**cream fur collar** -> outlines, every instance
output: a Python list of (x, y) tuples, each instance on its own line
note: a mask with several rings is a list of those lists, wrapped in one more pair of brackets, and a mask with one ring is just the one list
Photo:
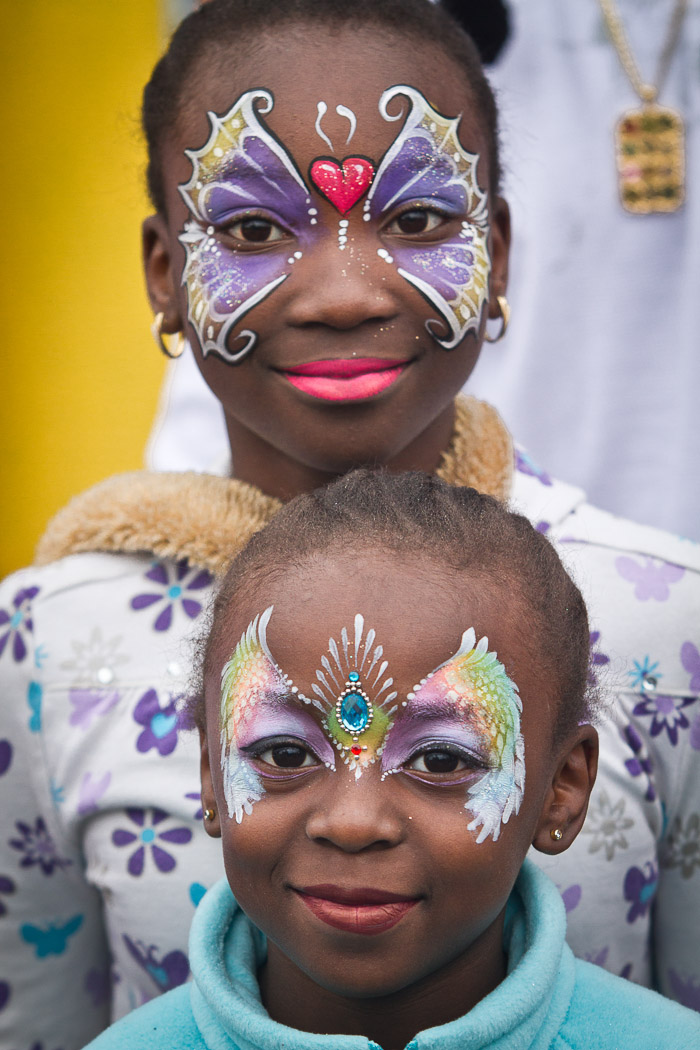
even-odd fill
[[(113, 476), (72, 499), (51, 521), (37, 547), (35, 564), (44, 565), (75, 552), (99, 552), (151, 553), (161, 558), (186, 559), (193, 565), (221, 574), (250, 537), (270, 520), (282, 505), (278, 500), (265, 495), (255, 487), (238, 480), (194, 473), (161, 473), (143, 471)], [(473, 398), (457, 398), (455, 432), (437, 473), (450, 484), (470, 486), (504, 501), (509, 496), (513, 470), (513, 451), (511, 437), (494, 408)]]

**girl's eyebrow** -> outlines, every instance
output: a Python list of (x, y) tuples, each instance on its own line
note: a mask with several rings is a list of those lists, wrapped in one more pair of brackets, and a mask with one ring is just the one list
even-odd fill
[[(399, 708), (398, 717), (404, 715), (412, 720), (421, 721), (434, 721), (440, 719), (455, 721), (463, 720), (466, 711), (457, 705), (454, 701), (450, 701), (447, 697), (436, 700), (432, 698), (424, 700), (417, 696), (415, 699), (408, 701), (405, 707)], [(474, 697), (474, 704), (469, 706), (482, 707), (478, 697)]]

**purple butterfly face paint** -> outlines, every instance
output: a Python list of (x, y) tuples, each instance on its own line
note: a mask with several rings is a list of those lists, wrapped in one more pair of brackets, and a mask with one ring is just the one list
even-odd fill
[[(187, 253), (183, 276), (188, 298), (188, 318), (195, 329), (204, 355), (215, 354), (228, 363), (238, 363), (253, 349), (258, 339), (255, 329), (243, 326), (248, 313), (286, 281), (301, 258), (325, 234), (319, 222), (319, 197), (328, 199), (344, 216), (364, 194), (363, 219), (376, 227), (378, 238), (386, 219), (400, 207), (417, 206), (461, 220), (461, 228), (448, 240), (410, 243), (406, 238), (390, 252), (380, 243), (376, 253), (426, 298), (438, 314), (425, 327), (443, 349), (455, 348), (469, 331), (479, 331), (483, 306), (487, 299), (490, 268), (488, 198), (477, 182), (478, 155), (465, 151), (458, 138), (459, 118), (447, 118), (432, 108), (418, 89), (398, 84), (383, 93), (377, 106), (385, 121), (401, 120), (388, 112), (398, 95), (408, 99), (411, 106), (402, 128), (377, 167), (368, 157), (326, 161), (327, 171), (311, 167), (313, 187), (305, 181), (289, 152), (267, 129), (261, 117), (273, 109), (273, 94), (262, 88), (243, 93), (223, 117), (209, 112), (210, 136), (203, 148), (185, 151), (193, 166), (191, 179), (179, 188), (191, 216), (179, 238)], [(254, 243), (243, 249), (221, 235), (245, 217), (260, 217), (288, 233), (294, 249), (256, 251)], [(350, 219), (343, 218), (337, 231), (338, 247), (344, 251), (352, 234)], [(339, 106), (335, 110), (350, 121), (349, 140), (356, 132), (357, 118), (347, 107)]]
[[(397, 85), (384, 92), (379, 103), (380, 113), (388, 121), (401, 119), (389, 114), (389, 106), (398, 95), (410, 99), (411, 108), (402, 129), (382, 160), (364, 205), (364, 220), (380, 222), (383, 217), (408, 202), (438, 210), (448, 217), (462, 217), (461, 230), (452, 240), (396, 247), (391, 255), (383, 248), (378, 253), (386, 262), (395, 264), (400, 275), (415, 287), (436, 308), (440, 321), (430, 320), (425, 326), (443, 349), (452, 349), (460, 343), (468, 331), (479, 331), (483, 306), (487, 299), (490, 272), (488, 198), (477, 182), (478, 155), (465, 151), (458, 138), (459, 118), (447, 118), (432, 108), (420, 92), (406, 85)], [(448, 330), (447, 337), (437, 334), (445, 325)]]
[(187, 251), (183, 279), (188, 295), (188, 317), (197, 333), (204, 356), (212, 352), (231, 364), (240, 361), (254, 348), (258, 335), (248, 328), (232, 332), (253, 307), (285, 281), (304, 252), (260, 252), (240, 250), (227, 245), (217, 234), (245, 216), (262, 216), (293, 234), (303, 250), (309, 242), (309, 236), (317, 220), (309, 192), (291, 157), (263, 125), (258, 115), (270, 112), (273, 105), (272, 94), (262, 89), (245, 92), (222, 118), (210, 112), (211, 135), (200, 150), (186, 150), (194, 170), (188, 183), (178, 188), (192, 216), (179, 238)]

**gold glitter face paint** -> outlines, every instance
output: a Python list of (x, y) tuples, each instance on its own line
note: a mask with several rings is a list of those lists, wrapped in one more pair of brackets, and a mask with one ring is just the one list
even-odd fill
[(478, 334), (484, 305), (487, 301), (490, 270), (488, 193), (480, 188), (477, 179), (479, 156), (463, 149), (458, 136), (460, 117), (448, 118), (433, 108), (419, 91), (407, 85), (397, 85), (382, 93), (379, 106), (382, 116), (389, 121), (400, 120), (404, 112), (392, 117), (388, 110), (399, 95), (409, 99), (410, 110), (402, 129), (381, 161), (363, 206), (365, 221), (378, 221), (404, 204), (439, 212), (445, 216), (463, 219), (459, 231), (451, 239), (429, 244), (397, 244), (390, 255), (385, 251), (379, 253), (407, 281), (414, 286), (435, 309), (439, 319), (426, 321), (427, 332), (445, 349), (455, 348), (470, 330)]

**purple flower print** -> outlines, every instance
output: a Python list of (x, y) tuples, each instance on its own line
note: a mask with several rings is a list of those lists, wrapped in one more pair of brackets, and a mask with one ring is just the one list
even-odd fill
[(0, 776), (4, 775), (8, 770), (12, 761), (13, 749), (11, 744), (7, 739), (2, 739), (0, 742)]
[(24, 855), (19, 863), (21, 868), (30, 868), (38, 865), (45, 875), (52, 875), (54, 870), (68, 867), (72, 862), (67, 859), (59, 857), (53, 840), (42, 817), (38, 817), (34, 827), (22, 821), (15, 822), (15, 826), (21, 837), (9, 840), (9, 844), (13, 848)]
[(83, 776), (80, 787), (77, 811), (79, 815), (85, 815), (97, 810), (99, 801), (106, 791), (111, 781), (111, 773), (106, 771), (100, 779), (94, 778), (92, 773), (86, 772)]
[(652, 738), (658, 736), (665, 730), (671, 745), (676, 746), (678, 742), (678, 728), (685, 729), (689, 728), (689, 721), (682, 709), (693, 703), (693, 697), (675, 697), (658, 694), (652, 694), (641, 699), (632, 710), (634, 715), (652, 717), (650, 732)]
[(684, 668), (691, 676), (689, 684), (689, 689), (696, 693), (700, 693), (700, 651), (692, 642), (688, 641), (683, 644), (680, 651), (681, 661)]
[(641, 737), (635, 727), (630, 724), (620, 730), (623, 739), (629, 746), (633, 754), (632, 758), (625, 760), (625, 766), (632, 777), (645, 776), (647, 781), (647, 787), (644, 798), (648, 801), (654, 801), (656, 797), (656, 791), (653, 781), (653, 763), (651, 758), (645, 750)]
[(573, 884), (561, 892), (561, 896), (564, 904), (567, 915), (576, 908), (580, 902), (582, 895), (582, 887), (578, 884)]
[(95, 1007), (98, 1007), (110, 1001), (112, 982), (109, 968), (101, 970), (94, 968), (85, 975), (84, 987), (85, 991)]
[[(0, 893), (10, 895), (16, 891), (16, 886), (13, 880), (7, 876), (0, 876)], [(4, 901), (0, 900), (0, 916), (6, 915), (7, 909)]]
[(152, 945), (147, 948), (141, 941), (134, 941), (123, 933), (122, 938), (127, 948), (134, 959), (152, 978), (160, 991), (168, 991), (184, 983), (189, 975), (189, 963), (186, 955), (181, 951), (177, 950), (170, 952), (159, 958), (157, 954), (158, 948)]
[(685, 569), (680, 566), (670, 563), (656, 561), (649, 557), (645, 557), (642, 564), (627, 556), (622, 556), (615, 559), (615, 565), (619, 575), (624, 579), (635, 585), (635, 597), (642, 602), (651, 598), (658, 601), (667, 601), (670, 595), (670, 585), (679, 581), (685, 573)]
[(98, 690), (76, 688), (69, 691), (69, 698), (73, 709), (68, 724), (87, 730), (94, 719), (105, 714), (119, 702), (120, 696), (119, 692), (109, 692)]
[(658, 872), (652, 862), (646, 862), (644, 871), (637, 867), (630, 868), (626, 874), (623, 887), (624, 899), (632, 904), (627, 913), (627, 922), (632, 923), (638, 918), (646, 915), (649, 910), (654, 898), (658, 882)]
[(596, 668), (604, 666), (610, 662), (610, 657), (599, 651), (596, 647), (600, 639), (600, 631), (594, 631), (590, 633), (589, 639), (590, 655), (589, 663), (588, 684), (594, 687), (598, 681), (598, 676)]
[(193, 816), (194, 821), (203, 820), (203, 810), (201, 802), (201, 792), (199, 791), (186, 793), (184, 797), (192, 800), (198, 802), (198, 807)]
[(12, 638), (12, 644), (11, 649), (15, 662), (22, 662), (28, 653), (23, 634), (33, 632), (33, 623), (31, 617), (31, 602), (39, 592), (39, 587), (21, 588), (13, 597), (11, 610), (0, 609), (0, 632), (5, 628), (4, 632), (0, 634), (0, 658)]
[(179, 827), (161, 830), (157, 827), (168, 818), (168, 813), (156, 808), (149, 811), (138, 808), (126, 808), (126, 815), (138, 830), (116, 829), (111, 836), (114, 845), (121, 847), (138, 843), (137, 847), (130, 856), (127, 865), (127, 869), (130, 875), (137, 877), (141, 875), (144, 869), (147, 847), (150, 847), (152, 858), (158, 870), (163, 873), (171, 872), (176, 867), (176, 860), (172, 855), (157, 844), (155, 840), (180, 845), (188, 843), (192, 837), (192, 831), (186, 827)]
[(674, 969), (668, 969), (668, 979), (675, 999), (684, 1006), (696, 1011), (700, 1011), (700, 981), (692, 975), (684, 981)]
[(191, 570), (187, 559), (182, 559), (174, 565), (168, 562), (155, 561), (145, 575), (147, 579), (161, 588), (158, 592), (151, 591), (137, 595), (131, 601), (131, 608), (138, 611), (149, 607), (157, 603), (166, 602), (165, 607), (161, 609), (153, 623), (153, 628), (160, 632), (168, 630), (172, 624), (174, 607), (179, 602), (185, 614), (191, 619), (195, 619), (202, 610), (202, 603), (193, 597), (189, 597), (185, 592), (199, 591), (211, 585), (214, 577), (206, 570), (197, 569)]
[(150, 689), (141, 698), (134, 709), (133, 717), (136, 722), (144, 727), (136, 742), (138, 752), (144, 753), (155, 747), (161, 756), (166, 756), (173, 752), (177, 744), (178, 736), (178, 717), (175, 707), (175, 701), (171, 698), (164, 707), (160, 706), (156, 689)]
[(523, 450), (516, 447), (515, 452), (515, 466), (517, 471), (523, 474), (534, 477), (544, 486), (551, 486), (553, 483), (550, 475), (536, 464), (529, 454)]
[(609, 946), (606, 946), (596, 952), (590, 953), (586, 953), (583, 957), (589, 962), (600, 967), (605, 967), (605, 966), (609, 952)]

